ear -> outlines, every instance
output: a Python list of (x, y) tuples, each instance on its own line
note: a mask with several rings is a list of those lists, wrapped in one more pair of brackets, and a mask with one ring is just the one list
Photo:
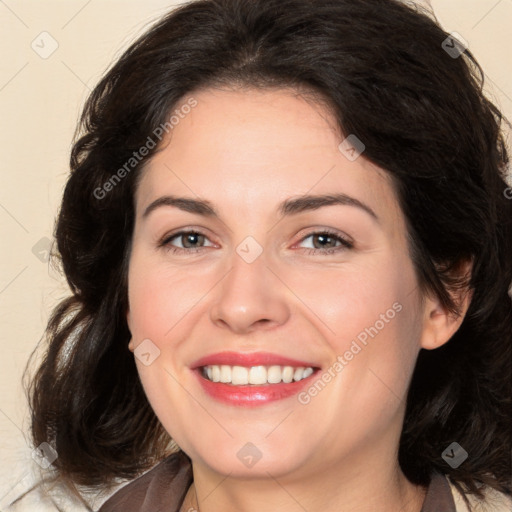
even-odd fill
[[(130, 312), (128, 309), (128, 311), (126, 314), (126, 318), (128, 327), (131, 333), (131, 319)], [(131, 336), (129, 343), (128, 342), (128, 347), (131, 352), (135, 352), (134, 351), (135, 348), (133, 339)]]
[[(473, 291), (467, 287), (455, 293), (452, 293), (452, 297), (459, 308), (459, 315), (455, 315), (451, 312), (446, 310), (437, 297), (427, 296), (424, 300), (423, 328), (420, 343), (421, 347), (428, 350), (432, 350), (440, 347), (449, 341), (459, 328), (463, 321), (472, 299), (473, 295)], [(467, 261), (460, 264), (457, 271), (460, 277), (464, 277), (468, 284), (472, 268), (472, 262)]]

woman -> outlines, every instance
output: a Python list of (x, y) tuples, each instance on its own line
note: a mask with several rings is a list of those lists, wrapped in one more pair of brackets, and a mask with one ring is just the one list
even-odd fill
[(510, 459), (512, 304), (507, 291), (512, 279), (512, 207), (505, 178), (508, 157), (500, 131), (501, 113), (482, 93), (480, 69), (469, 51), (424, 14), (393, 0), (200, 0), (175, 9), (131, 46), (94, 89), (85, 107), (56, 229), (58, 249), (73, 295), (56, 309), (48, 325), (48, 349), (30, 389), (33, 443), (55, 453), (54, 467), (73, 484), (100, 486), (136, 477), (103, 503), (101, 510), (299, 511), (403, 511), (508, 510), (511, 504)]

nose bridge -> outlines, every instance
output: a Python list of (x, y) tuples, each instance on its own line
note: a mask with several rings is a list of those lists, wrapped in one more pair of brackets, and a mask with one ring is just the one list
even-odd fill
[(264, 248), (252, 237), (246, 237), (235, 249), (230, 259), (230, 270), (220, 284), (218, 292), (211, 310), (211, 318), (214, 323), (229, 327), (233, 330), (239, 332), (254, 329), (257, 324), (276, 325), (285, 322), (289, 314), (289, 310), (282, 284), (268, 267), (270, 263), (270, 259)]

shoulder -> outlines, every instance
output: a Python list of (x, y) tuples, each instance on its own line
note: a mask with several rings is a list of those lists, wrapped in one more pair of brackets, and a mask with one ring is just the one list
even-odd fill
[(43, 469), (27, 464), (21, 472), (13, 473), (11, 482), (5, 482), (7, 491), (2, 490), (0, 502), (0, 511), (5, 512), (25, 512), (29, 510), (36, 510), (40, 512), (84, 512), (95, 510), (111, 495), (126, 483), (117, 483), (108, 490), (102, 490), (94, 488), (73, 488), (67, 484), (54, 472), (49, 468)]
[(487, 487), (484, 490), (484, 500), (481, 500), (472, 495), (467, 494), (466, 496), (471, 506), (471, 511), (467, 506), (464, 500), (463, 496), (450, 480), (447, 476), (447, 480), (450, 486), (456, 507), (457, 512), (512, 512), (512, 496), (500, 492), (494, 489)]
[(25, 445), (15, 449), (7, 461), (9, 465), (9, 471), (5, 470), (0, 475), (0, 512), (25, 512), (29, 510), (36, 510), (40, 512), (75, 512), (97, 510), (126, 487), (129, 492), (135, 482), (147, 482), (151, 479), (145, 475), (161, 475), (164, 468), (165, 475), (173, 475), (173, 469), (177, 466), (181, 467), (187, 460), (182, 457), (170, 456), (135, 479), (119, 479), (108, 488), (86, 487), (82, 486), (76, 487), (66, 483), (51, 466), (40, 466)]

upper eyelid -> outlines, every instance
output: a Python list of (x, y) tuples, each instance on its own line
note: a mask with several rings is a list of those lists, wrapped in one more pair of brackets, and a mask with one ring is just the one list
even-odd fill
[(161, 243), (165, 243), (170, 240), (179, 236), (187, 234), (194, 233), (204, 236), (213, 242), (210, 236), (201, 229), (197, 228), (183, 228), (185, 229), (180, 229), (174, 232), (170, 232), (163, 235), (160, 239)]

